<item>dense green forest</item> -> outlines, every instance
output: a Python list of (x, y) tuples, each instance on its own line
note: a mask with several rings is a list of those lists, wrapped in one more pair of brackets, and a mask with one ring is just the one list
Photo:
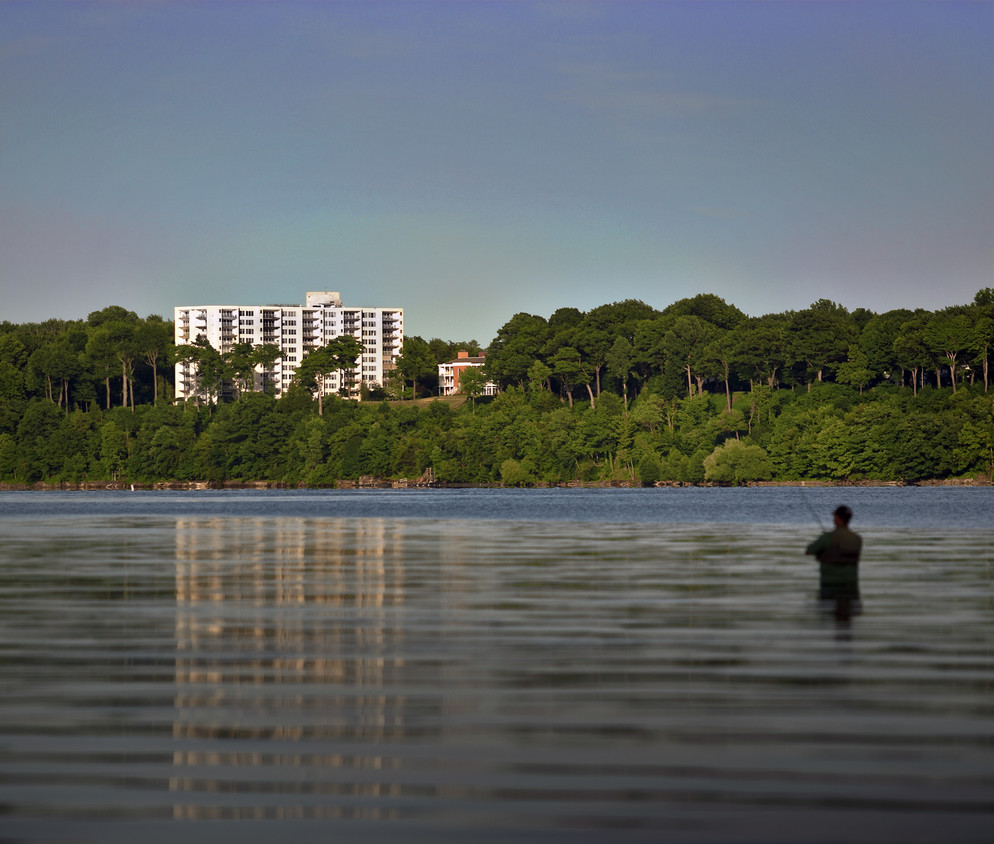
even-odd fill
[(178, 351), (195, 357), (212, 381), (199, 399), (175, 402), (172, 381), (176, 355), (171, 322), (110, 306), (82, 320), (0, 325), (0, 481), (17, 484), (94, 482), (264, 481), (318, 486), (364, 477), (420, 479), (429, 467), (439, 483), (671, 482), (732, 484), (758, 480), (903, 481), (973, 477), (989, 482), (994, 470), (994, 391), (989, 391), (989, 365), (994, 334), (994, 290), (986, 288), (969, 304), (933, 311), (898, 309), (879, 314), (820, 299), (804, 310), (750, 317), (711, 293), (681, 300), (660, 311), (640, 301), (615, 302), (585, 312), (564, 307), (548, 317), (519, 313), (502, 326), (487, 349), (486, 377), (499, 385), (498, 396), (482, 397), (484, 378), (468, 379), (465, 405), (423, 400), (437, 390), (437, 366), (462, 350), (481, 352), (477, 343), (407, 337), (393, 381), (362, 393), (362, 401), (315, 395), (314, 367), (301, 367), (301, 381), (279, 398), (246, 389), (245, 371), (272, 350), (237, 347), (223, 354), (204, 345)]

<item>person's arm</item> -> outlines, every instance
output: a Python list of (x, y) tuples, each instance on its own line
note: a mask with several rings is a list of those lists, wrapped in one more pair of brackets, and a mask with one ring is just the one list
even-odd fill
[(806, 547), (805, 553), (809, 555), (813, 555), (817, 556), (830, 547), (832, 539), (830, 532), (823, 533)]

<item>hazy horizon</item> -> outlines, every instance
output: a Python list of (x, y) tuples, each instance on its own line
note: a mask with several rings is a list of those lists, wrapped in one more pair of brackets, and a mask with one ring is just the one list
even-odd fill
[(752, 315), (798, 309), (825, 297), (852, 309), (937, 308), (969, 302), (994, 276), (994, 2), (806, 2), (418, 3), (30, 2), (0, 1), (0, 289), (0, 320), (76, 319), (112, 304), (170, 318), (176, 305), (300, 303), (311, 290), (339, 290), (346, 306), (403, 307), (407, 334), (488, 343), (511, 316), (639, 298), (657, 309), (696, 293), (713, 293)]

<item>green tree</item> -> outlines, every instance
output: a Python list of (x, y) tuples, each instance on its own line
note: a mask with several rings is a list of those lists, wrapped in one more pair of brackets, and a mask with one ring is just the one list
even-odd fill
[(485, 367), (489, 377), (504, 387), (514, 383), (523, 386), (528, 379), (528, 372), (533, 363), (542, 358), (541, 351), (549, 336), (549, 324), (543, 317), (524, 313), (517, 313), (500, 329), (487, 350)]
[(461, 392), (465, 394), (470, 398), (475, 412), (476, 398), (484, 394), (488, 380), (483, 368), (478, 366), (464, 368), (460, 375), (459, 387)]
[(572, 339), (584, 363), (584, 368), (590, 373), (593, 386), (591, 393), (592, 398), (600, 395), (601, 389), (601, 372), (605, 365), (611, 348), (612, 340), (610, 333), (600, 325), (585, 321), (573, 335)]
[(235, 388), (236, 397), (245, 392), (252, 390), (257, 362), (255, 352), (256, 347), (249, 342), (237, 342), (226, 352), (222, 353), (226, 373), (231, 375)]
[(735, 365), (752, 383), (754, 379), (759, 379), (771, 388), (776, 387), (778, 380), (778, 372), (782, 371), (787, 359), (787, 343), (789, 328), (788, 320), (785, 316), (773, 314), (747, 320), (736, 332), (736, 344), (732, 354)]
[(859, 347), (867, 355), (867, 368), (871, 371), (874, 378), (880, 377), (883, 373), (887, 373), (887, 377), (901, 368), (895, 350), (895, 341), (902, 325), (914, 316), (911, 310), (897, 309), (873, 316), (865, 325), (859, 337)]
[(465, 351), (472, 357), (481, 356), (483, 352), (482, 348), (476, 340), (458, 341), (445, 341), (439, 338), (432, 338), (427, 344), (437, 364), (446, 363), (457, 358), (459, 351)]
[(20, 370), (13, 364), (6, 360), (0, 360), (0, 431), (14, 432), (28, 400), (24, 376)]
[[(658, 315), (655, 310), (640, 300), (626, 300), (604, 305), (591, 309), (583, 317), (574, 340), (582, 357), (593, 372), (596, 397), (601, 395), (601, 372), (606, 368), (610, 371), (610, 360), (616, 351), (615, 346), (617, 340), (622, 339), (631, 344), (639, 321)], [(622, 386), (627, 388), (627, 375)]]
[[(553, 374), (560, 383), (563, 395), (568, 401), (570, 407), (574, 407), (573, 389), (578, 386), (585, 385), (589, 389), (590, 380), (589, 375), (585, 370), (578, 351), (574, 347), (563, 346), (548, 361)], [(591, 405), (593, 405), (593, 398), (591, 392)]]
[(335, 372), (339, 372), (339, 393), (344, 396), (352, 395), (351, 385), (354, 380), (351, 376), (357, 366), (357, 360), (362, 352), (362, 344), (353, 335), (342, 335), (333, 339), (327, 344), (308, 353), (297, 369), (295, 376), (296, 382), (317, 393), (319, 408), (319, 415), (323, 415), (323, 396), (326, 392), (324, 378)]
[(853, 447), (850, 427), (841, 419), (836, 418), (821, 427), (814, 436), (811, 459), (813, 471), (816, 476), (834, 479), (850, 478), (855, 470), (857, 456)]
[(18, 466), (21, 455), (16, 439), (11, 433), (0, 432), (0, 480), (13, 481), (18, 481)]
[(112, 406), (111, 389), (111, 377), (118, 364), (112, 334), (106, 327), (101, 326), (91, 329), (85, 349), (85, 358), (91, 368), (104, 382), (106, 395), (105, 408), (109, 410)]
[(256, 369), (261, 370), (262, 392), (268, 395), (273, 395), (275, 385), (269, 380), (273, 377), (273, 369), (276, 362), (285, 356), (278, 346), (273, 344), (261, 344), (253, 347), (252, 360)]
[(663, 314), (673, 316), (693, 316), (721, 330), (731, 330), (736, 328), (746, 320), (745, 314), (735, 306), (727, 304), (725, 300), (713, 294), (699, 294), (693, 297), (679, 300), (664, 309)]
[(773, 474), (773, 467), (765, 450), (756, 445), (749, 445), (737, 440), (729, 440), (719, 446), (703, 460), (704, 476), (709, 482), (737, 485), (744, 482), (770, 479)]
[(971, 349), (974, 353), (972, 360), (974, 364), (981, 367), (985, 394), (989, 390), (989, 363), (992, 345), (994, 345), (994, 319), (978, 313), (973, 324)]
[(858, 387), (861, 396), (864, 387), (873, 376), (873, 372), (869, 369), (869, 360), (867, 355), (861, 351), (860, 346), (853, 344), (849, 350), (847, 360), (838, 367), (835, 379), (840, 383)]
[[(64, 400), (67, 413), (69, 409), (69, 391), (71, 381), (79, 377), (82, 370), (79, 354), (72, 349), (64, 335), (48, 343), (34, 351), (29, 358), (29, 367), (43, 376), (46, 384), (46, 397), (61, 408)], [(57, 397), (54, 389), (53, 382), (57, 383), (59, 387)]]
[(924, 334), (929, 320), (929, 314), (921, 310), (901, 325), (894, 339), (895, 360), (902, 370), (910, 372), (912, 379), (913, 394), (917, 395), (919, 379), (919, 374), (929, 363), (930, 357)]
[(108, 420), (100, 427), (100, 442), (99, 463), (105, 480), (117, 480), (124, 471), (128, 457), (127, 440), (127, 435), (115, 422)]
[(60, 408), (49, 400), (32, 400), (27, 406), (18, 426), (17, 437), (20, 451), (17, 472), (23, 483), (54, 477), (64, 465), (66, 454), (62, 425), (63, 414)]
[(113, 321), (105, 323), (101, 326), (106, 332), (115, 354), (121, 365), (122, 381), (122, 406), (130, 406), (133, 411), (135, 404), (133, 386), (134, 362), (141, 354), (141, 349), (138, 343), (138, 327), (136, 323), (121, 321)]
[(667, 355), (665, 339), (677, 317), (673, 315), (661, 315), (650, 319), (642, 320), (636, 326), (632, 342), (633, 360), (633, 367), (641, 383), (641, 389), (644, 389), (652, 377), (664, 371)]
[(699, 393), (703, 393), (703, 376), (701, 371), (705, 364), (707, 347), (716, 338), (717, 328), (695, 316), (678, 316), (665, 336), (664, 341), (667, 362), (685, 373), (689, 398), (695, 396), (691, 378), (695, 378)]
[(622, 399), (611, 393), (605, 393), (596, 400), (595, 406), (583, 414), (579, 421), (579, 431), (585, 454), (599, 464), (606, 460), (610, 469), (619, 447), (619, 433), (622, 427), (625, 411)]
[[(350, 335), (344, 335), (333, 340), (324, 346), (310, 351), (297, 368), (293, 380), (316, 395), (318, 400), (318, 416), (323, 416), (323, 397), (325, 393), (324, 379), (333, 372), (355, 367), (355, 360), (361, 352), (361, 344)], [(345, 381), (344, 377), (339, 379), (343, 390)], [(347, 352), (352, 352), (351, 360), (346, 357)]]
[[(122, 375), (122, 399), (121, 406), (135, 406), (132, 389), (133, 362), (141, 353), (136, 336), (140, 319), (136, 313), (115, 305), (88, 314), (87, 325), (93, 330), (99, 330), (100, 340), (94, 345), (93, 352), (98, 359), (107, 353), (120, 364)], [(108, 410), (110, 408), (108, 387)]]
[(508, 458), (501, 463), (500, 468), (501, 483), (505, 486), (524, 486), (533, 483), (534, 479), (524, 466), (519, 461), (512, 458)]
[(723, 381), (726, 401), (726, 413), (732, 413), (731, 373), (734, 351), (734, 332), (730, 330), (724, 330), (716, 328), (710, 340), (701, 352), (697, 366), (699, 371), (703, 376), (717, 379)]
[(15, 369), (22, 370), (27, 363), (29, 354), (22, 341), (17, 338), (13, 333), (0, 333), (0, 362), (5, 362), (11, 364)]
[(628, 388), (628, 383), (634, 364), (634, 355), (631, 343), (626, 336), (616, 336), (606, 359), (607, 373), (618, 380), (622, 387), (623, 398), (626, 409), (629, 403)]
[(200, 335), (192, 343), (178, 346), (175, 353), (177, 362), (187, 364), (189, 368), (190, 380), (188, 387), (188, 395), (193, 395), (198, 403), (202, 400), (209, 404), (220, 398), (223, 382), (230, 377), (230, 370), (222, 354), (211, 345), (205, 336)]
[(955, 465), (956, 448), (959, 442), (961, 423), (953, 414), (916, 411), (905, 415), (893, 429), (893, 459), (897, 476), (907, 481), (916, 481), (947, 476)]
[(975, 352), (974, 363), (981, 366), (984, 382), (984, 393), (988, 392), (989, 382), (989, 365), (992, 347), (994, 343), (994, 288), (986, 288), (977, 292), (974, 299), (974, 337), (973, 348)]
[(535, 360), (527, 372), (528, 378), (532, 386), (537, 385), (539, 388), (551, 391), (551, 383), (552, 369), (540, 360)]
[(157, 403), (159, 395), (158, 386), (158, 363), (160, 359), (167, 359), (173, 344), (173, 324), (164, 320), (161, 316), (152, 314), (136, 326), (134, 337), (134, 345), (137, 352), (152, 369), (153, 391), (153, 403)]
[(359, 448), (357, 470), (359, 475), (366, 475), (378, 478), (387, 478), (392, 472), (390, 435), (379, 422), (372, 424), (367, 431)]
[(973, 343), (973, 329), (969, 317), (964, 314), (947, 310), (937, 314), (926, 325), (923, 337), (927, 347), (935, 357), (943, 356), (947, 359), (953, 393), (956, 394), (956, 365), (958, 357), (969, 349)]
[(844, 307), (826, 299), (819, 299), (808, 308), (795, 313), (790, 320), (790, 335), (789, 352), (796, 359), (805, 363), (808, 372), (813, 374), (818, 382), (822, 381), (825, 369), (836, 363), (845, 360), (847, 349), (856, 338), (855, 328), (848, 312)]
[(418, 398), (418, 382), (437, 374), (438, 365), (427, 343), (420, 337), (413, 335), (405, 338), (395, 369), (400, 373), (403, 379), (412, 383), (412, 398)]
[(974, 471), (984, 473), (990, 482), (994, 482), (994, 402), (985, 395), (976, 397), (969, 408), (969, 415), (960, 430), (954, 458), (963, 471)]
[(440, 338), (433, 338), (427, 342), (429, 350), (436, 362), (440, 364), (448, 362), (457, 355), (451, 351), (449, 344)]
[(342, 335), (331, 340), (326, 346), (332, 362), (339, 374), (340, 391), (344, 397), (352, 394), (351, 384), (353, 380), (349, 375), (359, 367), (358, 361), (363, 351), (362, 343), (351, 335)]
[(647, 453), (641, 459), (638, 464), (637, 474), (641, 483), (646, 486), (652, 486), (662, 479), (662, 475), (660, 463), (658, 458), (655, 454)]
[(133, 324), (137, 324), (140, 320), (137, 314), (122, 307), (115, 305), (110, 305), (98, 311), (91, 312), (87, 318), (87, 324), (95, 328), (113, 322), (123, 322)]

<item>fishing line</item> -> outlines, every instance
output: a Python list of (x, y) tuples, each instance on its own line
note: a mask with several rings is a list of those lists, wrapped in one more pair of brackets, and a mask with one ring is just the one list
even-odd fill
[(808, 508), (811, 512), (822, 532), (826, 531), (817, 512), (809, 500), (802, 485), (798, 487), (801, 491), (801, 496)]

